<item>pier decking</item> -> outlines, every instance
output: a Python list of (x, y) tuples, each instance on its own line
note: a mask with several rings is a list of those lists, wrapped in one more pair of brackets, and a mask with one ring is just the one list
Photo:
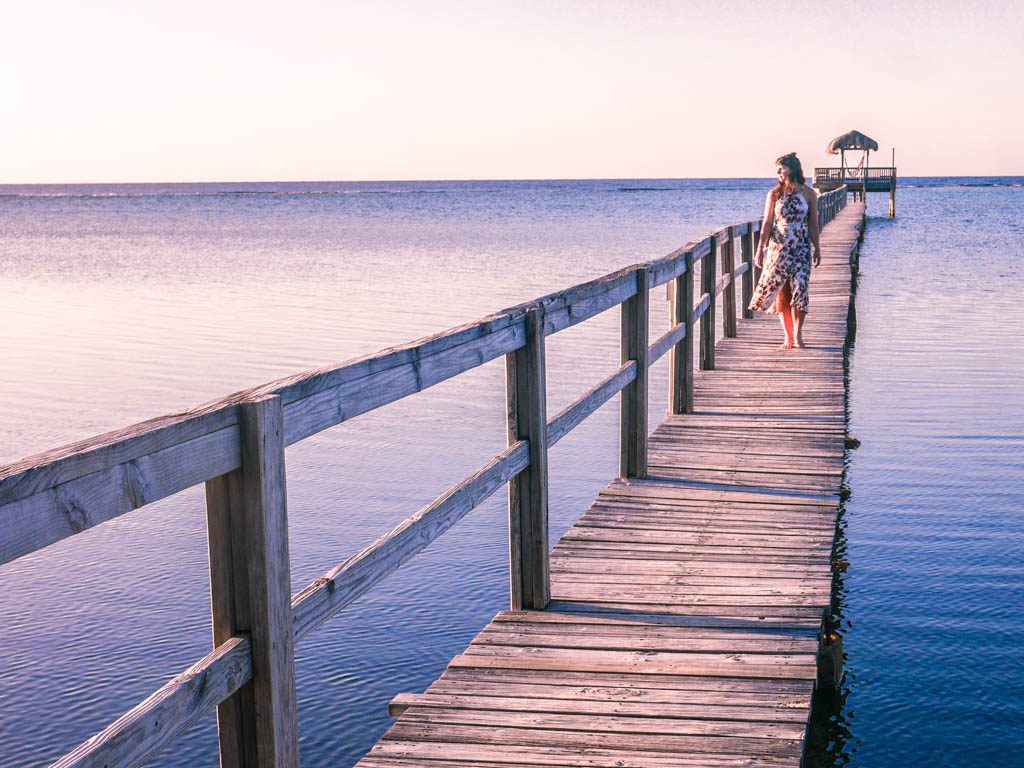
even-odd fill
[(718, 341), (713, 368), (696, 374), (693, 413), (668, 416), (650, 437), (647, 478), (613, 481), (555, 547), (551, 556), (551, 603), (542, 611), (501, 611), (424, 693), (399, 695), (389, 707), (398, 720), (358, 766), (362, 768), (545, 766), (634, 767), (800, 765), (831, 591), (831, 558), (845, 451), (844, 352), (850, 294), (850, 260), (864, 216), (864, 203), (849, 204), (822, 233), (822, 265), (812, 272), (812, 306), (803, 350), (780, 351), (778, 319), (763, 315), (739, 323), (736, 337)]

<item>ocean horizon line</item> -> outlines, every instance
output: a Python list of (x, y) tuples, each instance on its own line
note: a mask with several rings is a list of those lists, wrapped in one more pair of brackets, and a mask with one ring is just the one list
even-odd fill
[[(494, 183), (552, 183), (575, 182), (619, 182), (642, 181), (658, 182), (677, 181), (741, 181), (775, 179), (771, 174), (760, 175), (733, 176), (654, 176), (532, 177), (401, 178), (353, 179), (274, 179), (142, 181), (66, 181), (24, 182), (10, 181), (0, 182), (0, 188), (21, 187), (173, 186), (204, 185), (238, 185), (242, 184), (265, 185), (342, 184), (393, 184)], [(902, 174), (899, 179), (1007, 179), (1024, 178), (1024, 174), (933, 174)]]

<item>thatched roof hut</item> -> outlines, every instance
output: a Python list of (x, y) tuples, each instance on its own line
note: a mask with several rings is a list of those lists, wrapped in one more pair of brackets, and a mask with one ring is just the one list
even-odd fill
[(828, 144), (827, 151), (828, 154), (840, 154), (841, 151), (848, 150), (855, 150), (876, 151), (880, 148), (877, 142), (859, 131), (852, 130), (844, 134), (835, 138)]

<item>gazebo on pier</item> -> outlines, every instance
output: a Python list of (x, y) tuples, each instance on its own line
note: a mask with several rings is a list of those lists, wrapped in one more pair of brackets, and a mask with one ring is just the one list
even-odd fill
[[(894, 164), (888, 167), (870, 167), (869, 158), (871, 151), (878, 151), (879, 146), (877, 142), (859, 131), (852, 130), (832, 140), (827, 147), (827, 154), (840, 155), (840, 168), (814, 168), (814, 186), (821, 192), (832, 190), (845, 184), (855, 200), (863, 201), (866, 192), (890, 192), (890, 217), (895, 217), (895, 194), (897, 174)], [(862, 153), (858, 165), (848, 164), (847, 153)]]

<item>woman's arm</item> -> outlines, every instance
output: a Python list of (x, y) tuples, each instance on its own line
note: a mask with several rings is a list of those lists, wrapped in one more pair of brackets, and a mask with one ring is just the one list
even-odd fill
[(819, 265), (821, 260), (820, 249), (817, 197), (816, 193), (809, 187), (804, 187), (804, 195), (808, 205), (808, 226), (810, 241), (814, 251), (813, 259), (812, 263), (815, 267)]
[(764, 250), (770, 238), (774, 220), (774, 214), (775, 192), (774, 188), (767, 194), (765, 205), (759, 240), (755, 256), (755, 263), (758, 268), (762, 266), (764, 259)]

